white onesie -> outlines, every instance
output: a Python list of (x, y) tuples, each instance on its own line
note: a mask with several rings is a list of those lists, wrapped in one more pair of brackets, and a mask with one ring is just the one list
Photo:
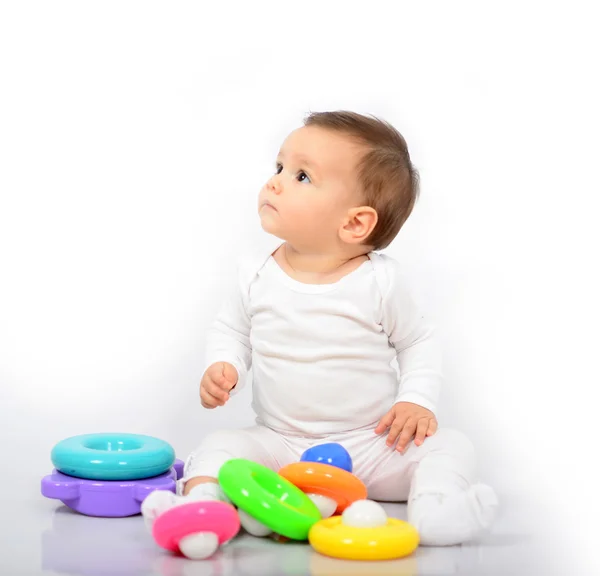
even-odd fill
[[(386, 444), (387, 434), (374, 434), (378, 421), (398, 400), (423, 405), (435, 413), (441, 385), (441, 356), (431, 328), (411, 294), (398, 262), (386, 256), (370, 252), (368, 261), (336, 283), (324, 285), (305, 284), (293, 279), (282, 270), (270, 254), (241, 268), (237, 286), (214, 322), (208, 338), (207, 365), (224, 360), (236, 366), (240, 377), (235, 391), (245, 386), (250, 368), (253, 372), (253, 407), (257, 415), (256, 426), (240, 429), (222, 429), (207, 435), (187, 459), (183, 477), (177, 482), (180, 495), (187, 481), (195, 477), (217, 478), (221, 466), (231, 458), (245, 458), (275, 470), (298, 460), (306, 449), (324, 442), (336, 442), (345, 447), (352, 459), (354, 474), (365, 483), (370, 499), (408, 502), (408, 520), (419, 530), (422, 544), (447, 545), (465, 542), (491, 524), (498, 501), (491, 487), (476, 483), (476, 462), (473, 444), (462, 432), (441, 427), (419, 447), (411, 441), (403, 454)], [(152, 518), (161, 511), (160, 496), (149, 502), (145, 515)], [(200, 486), (194, 488), (202, 499), (213, 489)], [(173, 505), (172, 494), (165, 497), (166, 507)], [(399, 372), (391, 364), (397, 358)]]
[[(237, 286), (221, 310), (208, 335), (206, 366), (219, 361), (227, 361), (238, 369), (239, 381), (233, 393), (245, 385), (250, 367), (253, 372), (253, 408), (257, 416), (257, 423), (285, 435), (315, 437), (376, 426), (381, 417), (398, 401), (407, 401), (426, 407), (435, 413), (441, 385), (441, 355), (433, 335), (433, 328), (421, 313), (397, 261), (385, 255), (368, 253), (369, 260), (334, 284), (316, 285), (299, 282), (285, 273), (270, 254), (241, 266)], [(392, 363), (396, 357), (398, 362), (399, 375)]]

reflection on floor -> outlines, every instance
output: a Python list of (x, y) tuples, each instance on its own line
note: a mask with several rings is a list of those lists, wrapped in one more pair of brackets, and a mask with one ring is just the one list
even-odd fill
[[(55, 501), (40, 498), (24, 506), (15, 504), (11, 514), (11, 502), (2, 503), (9, 511), (11, 530), (2, 533), (2, 555), (0, 562), (0, 574), (49, 574), (91, 576), (123, 575), (204, 576), (254, 575), (258, 576), (385, 575), (403, 576), (463, 574), (483, 576), (492, 575), (548, 574), (560, 572), (557, 562), (548, 558), (552, 546), (516, 520), (515, 514), (503, 513), (491, 532), (478, 542), (470, 545), (441, 548), (420, 548), (411, 556), (400, 560), (381, 562), (354, 562), (338, 560), (319, 555), (306, 543), (281, 543), (242, 534), (207, 561), (192, 561), (167, 553), (156, 546), (146, 530), (141, 517), (110, 519), (86, 517), (73, 512)], [(406, 505), (385, 504), (388, 514), (406, 520)], [(515, 505), (513, 510), (523, 512), (522, 507)]]

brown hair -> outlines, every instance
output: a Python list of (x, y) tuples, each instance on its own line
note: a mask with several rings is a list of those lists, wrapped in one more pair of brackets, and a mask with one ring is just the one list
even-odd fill
[(376, 210), (378, 217), (377, 225), (364, 243), (380, 250), (388, 246), (396, 236), (411, 213), (419, 194), (419, 174), (411, 162), (405, 139), (391, 124), (374, 116), (369, 117), (349, 111), (330, 111), (328, 112), (312, 112), (304, 120), (304, 125), (319, 127), (347, 134), (366, 146), (367, 150), (358, 165), (358, 178), (365, 204)]

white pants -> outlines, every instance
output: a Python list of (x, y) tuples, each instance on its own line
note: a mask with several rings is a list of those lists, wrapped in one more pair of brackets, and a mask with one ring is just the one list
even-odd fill
[(182, 492), (184, 484), (191, 478), (201, 476), (217, 477), (221, 466), (228, 460), (234, 458), (244, 458), (261, 464), (275, 471), (288, 464), (299, 461), (301, 454), (311, 446), (328, 442), (338, 442), (349, 452), (353, 462), (353, 473), (366, 484), (369, 499), (383, 501), (407, 501), (415, 469), (422, 468), (419, 483), (428, 485), (419, 487), (428, 490), (440, 489), (443, 492), (466, 488), (475, 481), (475, 454), (473, 444), (463, 433), (450, 429), (440, 429), (418, 448), (412, 440), (404, 455), (386, 445), (387, 434), (376, 436), (372, 428), (329, 435), (325, 438), (309, 438), (283, 435), (263, 426), (258, 425), (242, 429), (222, 430), (209, 434), (200, 445), (188, 458), (185, 464), (184, 475), (178, 484), (178, 494)]

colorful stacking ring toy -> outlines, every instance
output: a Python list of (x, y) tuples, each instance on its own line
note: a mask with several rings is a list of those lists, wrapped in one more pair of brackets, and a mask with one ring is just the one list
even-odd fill
[(42, 479), (41, 490), (44, 496), (61, 500), (64, 504), (81, 513), (92, 516), (119, 517), (139, 514), (142, 502), (152, 490), (167, 490), (175, 492), (176, 480), (183, 474), (183, 462), (175, 459), (174, 449), (166, 442), (150, 436), (131, 434), (104, 433), (81, 435), (68, 438), (55, 445), (51, 453), (51, 459), (55, 467), (51, 474)]
[(190, 558), (205, 558), (214, 552), (218, 546), (232, 539), (238, 532), (240, 528), (240, 522), (237, 512), (234, 507), (229, 504), (218, 501), (200, 501), (176, 506), (166, 511), (155, 520), (152, 530), (153, 537), (159, 546), (173, 552), (179, 551)]
[(311, 526), (322, 518), (319, 511), (313, 502), (298, 488), (275, 472), (257, 463), (244, 459), (232, 459), (223, 464), (218, 475), (219, 482), (226, 495), (239, 508), (276, 533), (295, 540), (306, 540)]
[(285, 466), (279, 470), (279, 474), (307, 494), (315, 494), (329, 498), (337, 503), (336, 514), (341, 514), (352, 502), (367, 498), (367, 488), (357, 477), (343, 469), (332, 465), (315, 462), (297, 462)]
[(417, 530), (406, 522), (393, 518), (388, 518), (384, 510), (378, 503), (368, 500), (354, 502), (341, 516), (324, 519), (313, 525), (309, 533), (309, 542), (318, 553), (333, 557), (352, 560), (389, 560), (409, 555), (419, 546), (419, 536)]
[(51, 474), (43, 478), (41, 484), (41, 492), (44, 497), (60, 500), (65, 505), (78, 512), (89, 516), (110, 517), (123, 517), (139, 514), (141, 510), (141, 504), (148, 494), (155, 490), (168, 490), (175, 493), (179, 471), (183, 469), (183, 462), (177, 461), (180, 465), (171, 469), (163, 474), (152, 478), (135, 480), (112, 480), (108, 481), (92, 480), (71, 477), (54, 470)]
[(166, 473), (176, 460), (173, 448), (165, 441), (149, 436), (133, 434), (106, 433), (81, 435), (65, 439), (55, 445), (51, 453), (52, 463), (58, 471), (68, 475), (88, 479), (111, 480), (125, 480), (147, 478)]

